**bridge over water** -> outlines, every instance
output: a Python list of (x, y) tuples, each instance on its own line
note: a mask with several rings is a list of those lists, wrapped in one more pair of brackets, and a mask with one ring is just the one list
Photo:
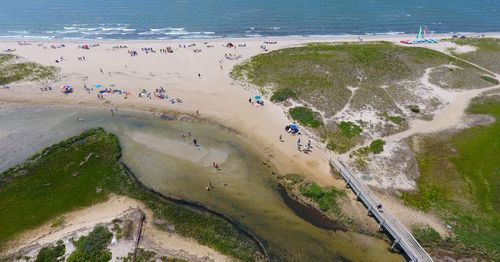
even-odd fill
[(385, 230), (393, 240), (391, 248), (395, 248), (397, 246), (403, 251), (409, 261), (416, 262), (432, 262), (433, 260), (413, 236), (406, 227), (387, 210), (383, 208), (380, 211), (377, 207), (380, 203), (376, 197), (367, 186), (362, 183), (354, 176), (354, 172), (340, 160), (335, 160), (331, 159), (330, 162), (340, 174), (347, 184), (356, 195), (358, 200), (361, 201), (368, 210), (369, 215), (375, 218), (379, 224), (381, 230)]

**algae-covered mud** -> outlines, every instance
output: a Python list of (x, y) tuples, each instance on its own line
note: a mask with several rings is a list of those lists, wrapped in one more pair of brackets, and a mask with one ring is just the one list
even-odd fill
[[(212, 209), (225, 214), (237, 221), (247, 230), (263, 241), (273, 260), (288, 261), (324, 261), (347, 260), (359, 261), (369, 258), (370, 261), (402, 261), (404, 257), (390, 252), (388, 243), (375, 238), (352, 233), (322, 229), (300, 218), (285, 204), (276, 188), (276, 176), (271, 165), (254, 150), (244, 138), (214, 125), (186, 121), (164, 120), (157, 115), (142, 113), (120, 111), (112, 116), (108, 110), (61, 107), (1, 107), (0, 112), (0, 170), (4, 170), (13, 165), (20, 163), (34, 153), (54, 143), (91, 127), (101, 126), (118, 136), (122, 147), (122, 160), (144, 184), (163, 194), (198, 202)], [(214, 162), (218, 164), (219, 170), (213, 167)], [(196, 138), (198, 147), (192, 142)]]

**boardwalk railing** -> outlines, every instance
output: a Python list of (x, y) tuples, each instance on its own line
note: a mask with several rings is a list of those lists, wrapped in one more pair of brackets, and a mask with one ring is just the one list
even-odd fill
[(404, 225), (384, 208), (379, 211), (377, 207), (380, 203), (368, 187), (367, 187), (354, 176), (354, 172), (341, 161), (339, 160), (335, 161), (331, 158), (330, 163), (335, 167), (347, 184), (352, 190), (360, 201), (365, 205), (368, 210), (368, 213), (374, 217), (378, 221), (380, 228), (385, 230), (393, 239), (393, 243), (391, 248), (393, 248), (397, 245), (399, 245), (400, 249), (405, 253), (409, 261), (416, 262), (432, 262), (432, 259), (408, 230)]

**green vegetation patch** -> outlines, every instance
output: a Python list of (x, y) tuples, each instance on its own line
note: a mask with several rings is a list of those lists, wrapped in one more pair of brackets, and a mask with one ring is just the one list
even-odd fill
[[(470, 65), (443, 53), (425, 48), (413, 47), (405, 47), (385, 42), (372, 42), (368, 43), (352, 43), (334, 44), (320, 43), (297, 47), (282, 49), (255, 56), (243, 63), (235, 66), (231, 74), (233, 78), (250, 82), (261, 87), (269, 86), (276, 90), (285, 89), (293, 91), (300, 98), (322, 111), (329, 117), (343, 108), (353, 93), (347, 87), (359, 87), (362, 92), (353, 98), (351, 103), (363, 106), (370, 106), (374, 108), (385, 106), (391, 107), (396, 106), (391, 98), (378, 89), (383, 86), (391, 86), (403, 81), (412, 81), (422, 76), (425, 69), (431, 67), (436, 67), (447, 64), (452, 64), (468, 70), (480, 72), (481, 71)], [(370, 99), (374, 94), (384, 98), (382, 106), (378, 100)], [(474, 81), (479, 79), (480, 73)]]
[(339, 130), (341, 131), (342, 135), (348, 138), (352, 138), (358, 136), (362, 133), (363, 129), (358, 125), (352, 122), (348, 121), (341, 121), (338, 125)]
[(431, 247), (435, 245), (440, 243), (442, 241), (441, 237), (438, 232), (431, 227), (427, 226), (419, 225), (413, 225), (411, 229), (414, 236), (419, 242), (419, 243), (425, 247)]
[(407, 108), (409, 108), (411, 112), (419, 114), (417, 113), (420, 113), (420, 109), (418, 105), (411, 105)]
[[(118, 142), (115, 137), (102, 131), (93, 130), (76, 137), (50, 147), (35, 155), (24, 164), (13, 168), (0, 175), (0, 236), (0, 243), (3, 243), (22, 231), (35, 228), (69, 211), (88, 206), (107, 200), (108, 192), (118, 183), (117, 174), (122, 172), (117, 160), (120, 154)], [(84, 165), (79, 164), (90, 154), (88, 161)], [(103, 189), (102, 193), (97, 191)]]
[(376, 139), (371, 142), (369, 148), (371, 152), (375, 154), (379, 154), (379, 153), (383, 152), (385, 143), (386, 142), (381, 139)]
[(453, 54), (468, 61), (470, 61), (487, 69), (496, 73), (500, 73), (500, 39), (494, 38), (465, 38), (463, 39), (456, 39), (450, 40), (459, 45), (468, 45), (473, 46), (477, 48), (477, 50), (473, 52), (461, 53), (455, 53)]
[(452, 227), (454, 238), (446, 242), (455, 244), (456, 252), (464, 254), (472, 254), (492, 260), (500, 260), (500, 153), (500, 96), (489, 96), (474, 99), (467, 111), (472, 114), (488, 114), (496, 118), (496, 122), (486, 126), (475, 126), (451, 135), (440, 134), (421, 137), (416, 138), (416, 156), (421, 175), (417, 181), (417, 191), (403, 193), (403, 199), (406, 204), (426, 211), (437, 213)]
[(444, 66), (435, 68), (430, 72), (429, 77), (429, 82), (443, 88), (452, 89), (472, 89), (488, 87), (492, 85), (492, 83), (484, 78), (485, 77), (484, 72), (479, 71), (474, 68), (466, 67), (467, 68), (457, 67)]
[(53, 66), (44, 66), (36, 63), (30, 62), (19, 62), (16, 56), (9, 54), (0, 54), (0, 85), (3, 85), (19, 81), (33, 81), (52, 80), (56, 79), (59, 71), (60, 70)]
[(60, 241), (57, 241), (56, 245), (51, 245), (41, 248), (36, 257), (35, 262), (57, 262), (64, 261), (64, 257), (65, 251), (66, 251), (65, 246), (62, 240), (58, 240)]
[(68, 258), (66, 262), (85, 262), (87, 261), (104, 262), (111, 260), (112, 254), (108, 247), (111, 242), (113, 235), (106, 227), (102, 226), (97, 226), (88, 236), (81, 236), (78, 240), (73, 243), (75, 245), (75, 249)]
[(313, 128), (317, 128), (323, 125), (323, 123), (319, 114), (309, 108), (301, 106), (297, 106), (289, 109), (289, 113), (292, 118), (297, 121), (301, 124)]
[(499, 80), (490, 76), (486, 75), (482, 75), (484, 76), (481, 76), (481, 80), (482, 79), (487, 82), (494, 85), (498, 85), (499, 84)]
[(298, 97), (296, 93), (292, 90), (288, 89), (279, 89), (275, 91), (274, 91), (270, 99), (271, 101), (276, 102), (282, 102), (286, 100), (291, 98), (295, 99)]
[[(5, 247), (5, 243), (24, 231), (35, 228), (54, 219), (67, 212), (107, 200), (110, 193), (125, 195), (140, 200), (154, 212), (155, 217), (165, 220), (174, 227), (177, 234), (197, 240), (201, 244), (211, 247), (220, 252), (244, 261), (253, 261), (262, 255), (257, 245), (241, 233), (237, 228), (227, 221), (219, 217), (166, 201), (147, 191), (139, 184), (130, 178), (119, 161), (120, 147), (117, 138), (112, 134), (106, 133), (102, 128), (89, 130), (77, 136), (50, 147), (35, 155), (25, 163), (10, 169), (0, 175), (0, 235), (0, 247)], [(127, 238), (127, 225), (123, 228), (113, 228), (117, 232)], [(78, 261), (84, 254), (76, 256), (73, 261)], [(82, 240), (82, 246), (89, 241)]]
[(300, 191), (302, 195), (310, 199), (317, 204), (318, 204), (320, 209), (324, 212), (328, 212), (339, 213), (340, 209), (337, 203), (337, 197), (345, 195), (345, 192), (337, 190), (333, 187), (327, 187), (329, 188), (322, 187), (317, 184), (313, 182), (309, 182), (300, 186)]
[(384, 115), (387, 120), (394, 123), (398, 125), (400, 125), (405, 119), (399, 115), (388, 115), (387, 113)]

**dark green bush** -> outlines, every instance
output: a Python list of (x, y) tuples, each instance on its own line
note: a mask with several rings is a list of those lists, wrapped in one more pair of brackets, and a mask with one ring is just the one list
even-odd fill
[(306, 107), (305, 107), (300, 106), (289, 109), (289, 113), (292, 118), (302, 124), (313, 128), (317, 128), (323, 125), (322, 121), (320, 119), (320, 115), (316, 112), (312, 111), (311, 109)]
[(276, 102), (282, 102), (290, 98), (297, 98), (297, 94), (293, 91), (289, 89), (279, 89), (275, 91), (274, 91), (270, 99), (271, 101)]

